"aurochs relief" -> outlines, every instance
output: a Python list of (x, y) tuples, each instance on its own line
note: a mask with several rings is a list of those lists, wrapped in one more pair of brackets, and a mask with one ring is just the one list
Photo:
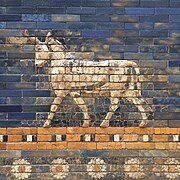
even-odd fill
[(50, 127), (56, 112), (61, 111), (59, 107), (63, 99), (69, 94), (82, 111), (84, 118), (83, 127), (90, 127), (90, 118), (88, 110), (84, 100), (84, 96), (90, 93), (92, 97), (108, 97), (110, 101), (109, 109), (105, 117), (101, 122), (100, 127), (108, 127), (112, 116), (119, 106), (120, 98), (124, 98), (128, 101), (136, 106), (138, 110), (141, 114), (141, 122), (139, 123), (139, 127), (147, 127), (147, 112), (150, 113), (152, 112), (152, 108), (147, 104), (146, 100), (142, 97), (141, 90), (141, 84), (139, 79), (140, 71), (139, 66), (135, 62), (127, 60), (112, 60), (96, 61), (85, 59), (77, 59), (68, 55), (67, 57), (66, 49), (66, 45), (61, 42), (53, 37), (50, 32), (47, 35), (45, 41), (41, 41), (37, 38), (33, 38), (29, 36), (29, 32), (25, 31), (24, 34), (28, 39), (28, 40), (35, 44), (35, 68), (43, 67), (48, 60), (50, 62), (48, 71), (50, 79), (51, 86), (55, 93), (55, 97), (52, 103), (48, 117), (44, 124), (44, 128)]

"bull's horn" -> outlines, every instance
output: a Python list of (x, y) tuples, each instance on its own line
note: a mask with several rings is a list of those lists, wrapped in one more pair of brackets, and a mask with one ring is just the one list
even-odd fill
[(22, 33), (23, 36), (28, 37), (29, 37), (29, 32), (26, 28)]
[(37, 37), (36, 40), (36, 44), (40, 44), (40, 41)]
[(48, 32), (45, 39), (45, 43), (48, 43), (49, 41), (49, 37), (53, 36), (52, 35), (51, 32)]

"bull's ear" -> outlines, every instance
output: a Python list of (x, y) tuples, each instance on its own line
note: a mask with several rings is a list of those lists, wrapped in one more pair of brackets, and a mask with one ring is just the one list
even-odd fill
[(45, 43), (49, 44), (48, 43), (50, 40), (51, 35), (52, 36), (51, 32), (48, 32), (45, 39)]

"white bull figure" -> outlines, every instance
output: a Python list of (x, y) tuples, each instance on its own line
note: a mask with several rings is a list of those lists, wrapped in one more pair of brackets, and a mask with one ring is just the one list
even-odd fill
[[(139, 81), (139, 70), (138, 66), (135, 62), (131, 61), (123, 60), (109, 60), (97, 62), (88, 60), (79, 60), (67, 59), (65, 50), (66, 46), (59, 41), (54, 39), (49, 31), (46, 37), (45, 42), (41, 42), (37, 37), (36, 39), (29, 37), (29, 41), (35, 41), (35, 51), (36, 55), (35, 64), (36, 67), (43, 67), (46, 62), (50, 59), (50, 68), (49, 73), (51, 86), (55, 93), (55, 97), (52, 103), (48, 117), (43, 127), (50, 127), (55, 114), (58, 110), (63, 98), (70, 94), (70, 95), (81, 109), (83, 113), (84, 117), (83, 127), (88, 127), (90, 123), (90, 118), (88, 113), (88, 109), (84, 102), (83, 95), (91, 93), (93, 98), (94, 96), (105, 97), (109, 96), (110, 102), (109, 111), (100, 125), (100, 127), (108, 127), (111, 118), (115, 111), (117, 110), (120, 98), (123, 97), (136, 106), (140, 112), (142, 117), (139, 127), (146, 127), (147, 123), (147, 117), (145, 108), (143, 106), (144, 103), (148, 108), (148, 112), (152, 112), (151, 108), (142, 97), (141, 92), (141, 85)], [(130, 72), (134, 71), (134, 75)], [(26, 37), (28, 34), (26, 31)]]

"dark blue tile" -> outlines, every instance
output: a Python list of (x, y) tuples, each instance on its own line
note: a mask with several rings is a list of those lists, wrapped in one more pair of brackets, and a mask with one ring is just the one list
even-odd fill
[(110, 31), (106, 30), (83, 30), (82, 32), (82, 36), (87, 37), (109, 37), (110, 35)]
[(108, 157), (109, 153), (109, 151), (107, 150), (100, 150), (102, 151), (94, 150), (84, 150), (82, 151), (81, 152), (81, 156), (86, 157)]
[(20, 105), (0, 105), (0, 112), (22, 112), (22, 106)]
[(23, 90), (23, 97), (49, 97), (51, 92), (52, 91), (46, 90)]
[(151, 14), (149, 15), (154, 14), (154, 10), (155, 12), (154, 8), (125, 8), (125, 13), (128, 14), (143, 15), (144, 15)]
[(21, 125), (21, 121), (0, 121), (0, 127), (20, 127)]
[(171, 105), (169, 104), (179, 105), (180, 103), (180, 98), (153, 98), (153, 104), (168, 104)]
[(16, 119), (14, 120), (19, 119), (17, 120), (21, 119), (26, 120), (28, 119), (28, 120), (32, 119), (36, 119), (36, 113), (8, 113), (8, 119)]
[(20, 90), (0, 90), (0, 97), (21, 97), (22, 94)]

